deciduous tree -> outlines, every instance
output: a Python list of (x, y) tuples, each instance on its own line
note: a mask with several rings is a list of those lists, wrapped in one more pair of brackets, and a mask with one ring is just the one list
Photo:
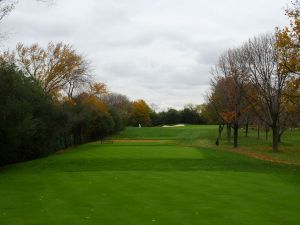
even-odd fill
[(150, 114), (151, 110), (147, 103), (143, 100), (137, 100), (132, 103), (132, 107), (131, 120), (132, 125), (137, 126), (140, 124), (143, 126), (147, 126), (151, 125), (151, 123)]
[(295, 0), (290, 7), (286, 9), (286, 14), (290, 19), (290, 25), (282, 29), (277, 28), (276, 37), (276, 46), (278, 53), (278, 68), (280, 74), (286, 74), (291, 73), (295, 75), (288, 82), (289, 87), (284, 94), (292, 101), (299, 112), (300, 112), (300, 50), (300, 0)]
[(223, 123), (227, 124), (227, 140), (230, 141), (231, 131), (231, 126), (234, 130), (234, 147), (238, 147), (238, 132), (242, 117), (244, 113), (248, 110), (245, 101), (244, 97), (246, 90), (248, 78), (248, 70), (246, 64), (246, 60), (243, 49), (242, 48), (238, 49), (232, 49), (227, 51), (220, 57), (219, 62), (216, 66), (215, 70), (213, 71), (214, 79), (212, 82), (212, 92), (211, 99), (220, 118)]
[(50, 94), (53, 96), (58, 96), (63, 93), (71, 98), (75, 91), (88, 84), (91, 78), (89, 68), (89, 64), (83, 56), (77, 53), (71, 45), (61, 43), (54, 43), (50, 42), (45, 50), (37, 44), (34, 44), (30, 46), (26, 46), (22, 43), (18, 44), (15, 51), (7, 51), (3, 53), (1, 57), (5, 60), (18, 66), (25, 74), (38, 82), (42, 87), (45, 93)]
[(245, 51), (247, 55), (248, 66), (250, 74), (249, 78), (253, 88), (256, 90), (252, 92), (252, 94), (247, 94), (248, 100), (259, 119), (272, 129), (273, 139), (272, 149), (276, 152), (278, 151), (278, 144), (282, 133), (286, 127), (286, 122), (287, 112), (284, 107), (286, 99), (284, 93), (289, 89), (288, 84), (291, 79), (290, 73), (282, 72), (278, 63), (278, 52), (275, 43), (276, 40), (273, 34), (268, 34), (251, 39), (245, 46)]
[(12, 11), (16, 3), (16, 1), (4, 0), (0, 0), (0, 21)]

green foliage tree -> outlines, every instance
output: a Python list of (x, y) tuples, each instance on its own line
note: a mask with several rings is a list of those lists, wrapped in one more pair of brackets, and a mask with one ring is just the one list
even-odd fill
[(2, 63), (0, 67), (0, 102), (1, 106), (0, 111), (0, 135), (1, 139), (0, 144), (0, 164), (3, 164), (30, 159), (42, 156), (54, 151), (59, 147), (56, 142), (56, 138), (60, 135), (59, 130), (61, 131), (60, 122), (64, 120), (63, 115), (59, 113), (58, 109), (52, 104), (51, 97), (45, 94), (39, 85), (33, 80), (24, 76), (22, 72), (18, 70), (15, 66)]
[(0, 67), (0, 133), (1, 137), (0, 144), (0, 165), (36, 158), (49, 154), (57, 150), (91, 141), (94, 141), (121, 130), (124, 126), (124, 118), (121, 110), (113, 105), (108, 105), (102, 98), (107, 92), (106, 86), (101, 83), (92, 83), (89, 81), (86, 86), (90, 88), (73, 96), (66, 95), (59, 98), (53, 92), (49, 92), (44, 89), (45, 86), (35, 76), (29, 76), (16, 66), (8, 63), (2, 57)]
[(182, 110), (178, 110), (171, 108), (166, 111), (159, 112), (151, 111), (150, 116), (152, 121), (152, 125), (156, 126), (161, 125), (175, 125), (180, 123), (187, 124), (206, 124), (206, 121), (202, 114), (199, 110), (197, 106), (188, 105)]

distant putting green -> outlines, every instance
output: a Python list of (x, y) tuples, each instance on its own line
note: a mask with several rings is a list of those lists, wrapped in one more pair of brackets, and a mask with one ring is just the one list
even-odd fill
[(198, 147), (189, 143), (212, 143), (215, 137), (216, 127), (212, 126), (191, 126), (176, 128), (129, 128), (117, 135), (114, 139), (133, 140), (163, 140), (159, 142), (122, 142), (111, 144), (92, 143), (57, 153), (46, 158), (24, 163), (9, 166), (0, 170), (0, 225), (81, 225), (85, 224), (92, 225), (203, 225), (294, 225), (300, 223), (300, 167), (275, 164), (220, 150), (207, 144)]

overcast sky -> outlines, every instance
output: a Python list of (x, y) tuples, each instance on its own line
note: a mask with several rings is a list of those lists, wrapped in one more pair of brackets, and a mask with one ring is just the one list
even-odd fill
[(189, 103), (196, 104), (203, 103), (205, 93), (209, 87), (210, 71), (221, 53), (228, 48), (238, 46), (249, 38), (262, 33), (273, 32), (276, 26), (282, 27), (288, 23), (283, 10), (288, 2), (287, 0), (128, 0), (56, 0), (54, 5), (49, 5), (30, 0), (21, 0), (14, 11), (1, 23), (1, 30), (9, 33), (9, 37), (4, 43), (4, 48), (14, 48), (19, 41), (28, 44), (37, 42), (44, 46), (51, 41), (55, 42), (62, 41), (73, 45), (79, 52), (84, 54), (92, 63), (94, 76), (96, 80), (107, 84), (111, 91), (125, 94), (131, 99), (144, 99), (150, 104), (154, 103), (162, 109), (170, 107), (180, 108)]

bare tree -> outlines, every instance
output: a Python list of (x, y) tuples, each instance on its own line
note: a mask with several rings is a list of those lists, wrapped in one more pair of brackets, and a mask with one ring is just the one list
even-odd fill
[(4, 0), (0, 0), (0, 21), (6, 16), (13, 10), (16, 3), (17, 3), (16, 1)]
[[(0, 0), (0, 23), (2, 22), (5, 17), (9, 15), (12, 10), (13, 12), (13, 10), (19, 1), (20, 0)], [(7, 33), (6, 33), (2, 30), (0, 30), (0, 41), (3, 41), (6, 37), (7, 39)], [(50, 5), (54, 3), (54, 0), (36, 0), (37, 2), (41, 2), (45, 3), (50, 4)]]
[(213, 73), (214, 77), (214, 81), (212, 83), (214, 90), (214, 95), (212, 99), (216, 108), (216, 110), (224, 123), (227, 125), (227, 140), (230, 141), (231, 137), (231, 126), (234, 131), (234, 147), (238, 147), (238, 133), (239, 127), (243, 117), (244, 112), (246, 107), (244, 98), (245, 90), (248, 79), (248, 71), (245, 54), (244, 55), (243, 49), (239, 48), (237, 49), (232, 49), (227, 51), (220, 57), (219, 62), (216, 67)]
[[(10, 13), (15, 7), (18, 2), (18, 0), (0, 0), (0, 21)], [(53, 2), (53, 0), (35, 0), (38, 2), (42, 2), (52, 4)]]
[(280, 73), (278, 69), (277, 57), (277, 53), (275, 45), (275, 37), (271, 34), (267, 34), (250, 40), (244, 45), (246, 56), (247, 54), (248, 67), (250, 74), (249, 78), (253, 88), (256, 90), (248, 93), (247, 97), (249, 102), (261, 121), (262, 121), (272, 129), (273, 137), (273, 141), (272, 148), (274, 152), (278, 152), (278, 145), (281, 135), (285, 128), (285, 124), (286, 116), (284, 104), (285, 99), (284, 97), (284, 93), (287, 88), (287, 83), (290, 78), (288, 73)]
[(131, 102), (128, 98), (127, 96), (121, 94), (115, 93), (109, 93), (102, 95), (101, 98), (106, 104), (112, 107), (121, 112), (125, 112), (123, 113), (128, 114), (131, 112), (132, 105)]

